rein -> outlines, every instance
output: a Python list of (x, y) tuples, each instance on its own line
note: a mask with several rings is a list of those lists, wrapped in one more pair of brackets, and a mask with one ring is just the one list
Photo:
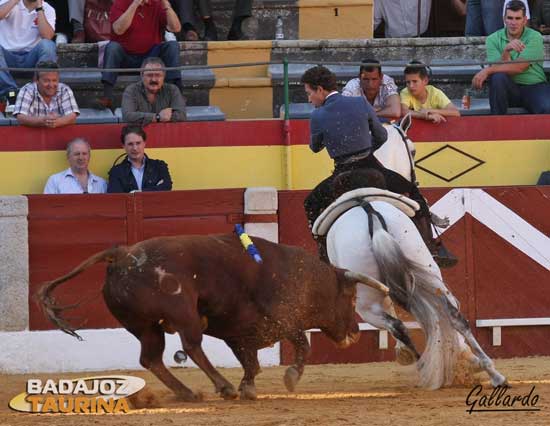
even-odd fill
[(411, 183), (415, 184), (416, 186), (416, 175), (414, 166), (414, 162), (407, 143), (407, 137), (403, 130), (397, 125), (393, 124), (393, 126), (398, 132), (404, 144), (406, 153), (407, 153), (407, 159), (408, 157), (411, 173)]

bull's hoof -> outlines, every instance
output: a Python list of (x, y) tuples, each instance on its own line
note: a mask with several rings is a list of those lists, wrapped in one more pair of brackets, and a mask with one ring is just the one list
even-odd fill
[(406, 365), (410, 365), (417, 361), (417, 357), (415, 353), (410, 349), (404, 346), (400, 347), (396, 347), (396, 360), (398, 364), (406, 366)]
[(178, 399), (180, 399), (186, 402), (199, 402), (203, 401), (203, 397), (202, 393), (194, 393), (190, 391), (190, 392), (181, 393), (177, 395)]
[(235, 389), (232, 385), (228, 385), (221, 388), (220, 392), (220, 396), (225, 400), (229, 400), (237, 398), (238, 395)]
[(257, 398), (257, 394), (255, 386), (246, 384), (247, 385), (241, 385), (240, 390), (240, 399), (243, 400), (256, 400)]
[(284, 378), (284, 382), (285, 386), (289, 392), (294, 392), (295, 389), (298, 382), (300, 378), (300, 374), (296, 368), (294, 367), (288, 367), (285, 373)]

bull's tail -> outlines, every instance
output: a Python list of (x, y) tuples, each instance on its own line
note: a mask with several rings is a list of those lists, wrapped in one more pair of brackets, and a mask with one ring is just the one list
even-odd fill
[(93, 265), (98, 263), (105, 262), (113, 263), (121, 252), (121, 248), (115, 247), (101, 252), (94, 255), (83, 262), (67, 274), (56, 279), (42, 284), (36, 295), (46, 317), (60, 329), (64, 332), (81, 340), (83, 339), (75, 331), (77, 328), (68, 323), (62, 316), (63, 311), (74, 309), (82, 303), (82, 300), (74, 304), (68, 305), (57, 305), (55, 299), (51, 293), (58, 286), (76, 276)]
[(452, 383), (454, 378), (456, 365), (460, 350), (460, 338), (458, 333), (454, 328), (445, 308), (447, 301), (457, 306), (457, 301), (448, 291), (444, 292), (440, 289), (446, 289), (439, 277), (409, 259), (401, 249), (397, 242), (383, 227), (380, 221), (375, 217), (372, 224), (373, 230), (373, 253), (383, 281), (390, 289), (391, 298), (413, 315), (424, 332), (426, 339), (426, 347), (417, 365), (420, 377), (420, 386), (431, 389), (436, 389)]

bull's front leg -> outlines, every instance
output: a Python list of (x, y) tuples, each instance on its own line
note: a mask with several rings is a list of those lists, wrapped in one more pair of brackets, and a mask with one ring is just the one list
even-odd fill
[(257, 398), (257, 394), (255, 384), (255, 376), (261, 372), (258, 360), (257, 353), (257, 349), (250, 347), (250, 344), (242, 341), (226, 341), (226, 342), (233, 352), (243, 367), (245, 373), (239, 387), (240, 394), (240, 398), (244, 400), (254, 400)]
[(304, 371), (305, 365), (311, 349), (305, 333), (303, 331), (291, 336), (287, 336), (288, 340), (293, 344), (295, 351), (295, 364), (287, 368), (284, 378), (284, 382), (286, 387), (289, 392), (293, 392)]

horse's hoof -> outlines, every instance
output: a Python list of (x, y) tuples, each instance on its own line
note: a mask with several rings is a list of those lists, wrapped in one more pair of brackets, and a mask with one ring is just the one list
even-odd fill
[(497, 375), (499, 376), (491, 378), (491, 383), (493, 387), (509, 387), (509, 385), (507, 379), (503, 375), (499, 374)]
[(396, 347), (396, 359), (397, 363), (404, 366), (409, 365), (410, 365), (416, 362), (418, 358), (417, 357), (415, 353), (410, 349), (406, 347)]
[(296, 368), (294, 367), (289, 367), (286, 371), (284, 377), (284, 382), (285, 386), (289, 392), (294, 392), (296, 386), (300, 378), (300, 374)]
[(220, 395), (221, 395), (223, 399), (227, 400), (236, 399), (238, 395), (235, 389), (232, 385), (227, 385), (229, 386), (224, 386), (220, 391)]
[(256, 400), (257, 398), (257, 394), (256, 389), (254, 385), (241, 385), (240, 390), (240, 399), (243, 400)]

